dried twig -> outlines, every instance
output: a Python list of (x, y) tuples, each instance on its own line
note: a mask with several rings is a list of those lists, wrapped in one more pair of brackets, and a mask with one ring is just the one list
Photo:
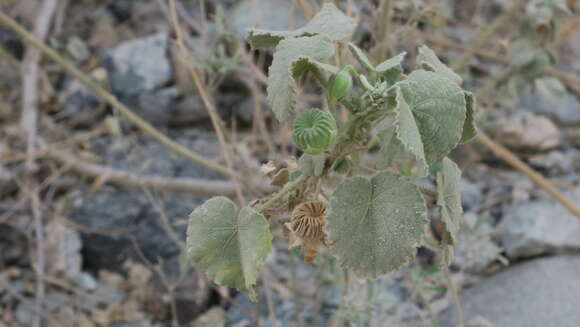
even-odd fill
[(108, 103), (126, 119), (130, 121), (141, 130), (153, 137), (177, 153), (189, 159), (194, 162), (226, 176), (235, 177), (240, 178), (239, 174), (218, 163), (207, 159), (184, 146), (172, 140), (150, 124), (135, 114), (127, 107), (118, 100), (114, 95), (107, 91), (85, 74), (78, 69), (71, 63), (26, 30), (17, 22), (0, 10), (0, 24), (4, 25), (21, 37), (26, 42), (38, 49), (61, 66), (66, 71), (75, 77), (89, 89)]
[(528, 166), (510, 151), (501, 145), (496, 143), (484, 134), (480, 132), (476, 137), (477, 140), (491, 150), (494, 154), (503, 159), (513, 167), (527, 176), (539, 186), (545, 190), (556, 200), (573, 214), (580, 219), (580, 209), (577, 208), (574, 203), (569, 200), (556, 189), (551, 182)]
[[(97, 178), (105, 175), (107, 181), (118, 184), (136, 187), (142, 187), (154, 189), (162, 191), (183, 192), (199, 195), (220, 195), (231, 196), (235, 195), (235, 187), (233, 183), (225, 181), (213, 181), (190, 178), (175, 178), (156, 176), (146, 176), (138, 175), (123, 171), (116, 170), (96, 164), (87, 162), (77, 157), (66, 151), (53, 148), (45, 148), (44, 152), (48, 157), (68, 166), (73, 170), (83, 174)], [(263, 191), (272, 191), (270, 187), (264, 187)]]
[[(192, 64), (193, 61), (190, 54), (184, 44), (181, 34), (181, 30), (175, 4), (175, 0), (169, 0), (172, 21), (176, 36), (176, 40), (182, 56), (187, 64), (191, 76), (197, 89), (208, 112), (213, 126), (219, 140), (224, 158), (229, 169), (233, 169), (232, 153), (226, 140), (223, 131), (223, 123), (220, 118), (214, 104), (209, 95), (209, 93), (201, 79), (196, 69)], [(233, 176), (233, 180), (236, 187), (236, 195), (241, 206), (245, 206), (246, 202), (243, 195), (239, 177)]]
[[(34, 220), (34, 229), (36, 241), (36, 265), (35, 269), (36, 277), (35, 311), (40, 313), (43, 309), (43, 305), (45, 294), (45, 284), (44, 280), (45, 266), (45, 260), (44, 229), (40, 207), (40, 198), (38, 192), (34, 191), (37, 185), (37, 183), (33, 175), (35, 164), (34, 155), (38, 131), (38, 106), (39, 102), (38, 97), (39, 65), (41, 57), (40, 51), (33, 47), (27, 46), (24, 59), (22, 66), (22, 108), (20, 125), (22, 129), (26, 134), (26, 148), (27, 158), (25, 164), (25, 168), (28, 173), (25, 183), (25, 197), (29, 197), (32, 215)], [(56, 9), (58, 2), (57, 0), (45, 0), (39, 10), (34, 29), (34, 33), (38, 39), (42, 41), (47, 37), (52, 19)], [(41, 326), (43, 322), (43, 317), (38, 314), (33, 317), (32, 326), (37, 327)]]

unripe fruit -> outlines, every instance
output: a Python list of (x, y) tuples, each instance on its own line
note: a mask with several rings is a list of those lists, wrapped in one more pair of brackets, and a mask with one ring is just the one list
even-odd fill
[(349, 72), (344, 68), (333, 75), (329, 80), (329, 91), (330, 97), (332, 101), (338, 101), (345, 97), (352, 87), (352, 78)]
[(331, 114), (315, 108), (306, 111), (299, 116), (294, 122), (293, 127), (293, 139), (295, 144), (304, 152), (310, 154), (318, 154), (328, 149), (335, 141), (337, 134), (337, 128), (335, 119)]

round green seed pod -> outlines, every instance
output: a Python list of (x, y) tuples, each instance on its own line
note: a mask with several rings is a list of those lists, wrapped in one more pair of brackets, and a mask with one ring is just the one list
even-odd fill
[(337, 134), (337, 126), (334, 117), (330, 114), (319, 109), (314, 108), (306, 111), (299, 116), (294, 122), (293, 127), (293, 139), (295, 144), (304, 152), (310, 154), (318, 154), (328, 149), (335, 141)]
[(352, 78), (349, 72), (343, 68), (343, 69), (331, 76), (329, 80), (329, 91), (330, 97), (332, 101), (338, 101), (345, 97), (352, 87)]

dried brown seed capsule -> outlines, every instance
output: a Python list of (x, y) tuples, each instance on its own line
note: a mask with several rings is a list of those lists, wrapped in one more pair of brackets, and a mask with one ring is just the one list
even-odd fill
[(291, 229), (298, 237), (306, 239), (315, 239), (322, 240), (325, 236), (323, 231), (325, 215), (326, 215), (326, 203), (318, 201), (316, 202), (306, 202), (301, 204), (294, 209), (291, 216), (290, 225)]

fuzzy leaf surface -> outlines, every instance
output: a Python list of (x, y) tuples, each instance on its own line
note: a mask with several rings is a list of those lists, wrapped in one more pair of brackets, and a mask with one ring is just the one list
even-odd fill
[(295, 78), (312, 67), (314, 62), (322, 61), (330, 57), (335, 53), (330, 39), (322, 36), (312, 36), (310, 37), (301, 37), (285, 39), (279, 42), (274, 55), (272, 63), (269, 69), (269, 77), (267, 91), (268, 95), (268, 99), (277, 118), (281, 122), (285, 122), (294, 116), (294, 108), (296, 101), (296, 85)]
[(401, 90), (404, 98), (414, 116), (424, 146), (425, 160), (430, 164), (440, 160), (456, 147), (461, 139), (463, 127), (466, 117), (466, 101), (462, 89), (449, 79), (437, 73), (419, 70), (410, 74), (407, 79), (397, 83)]
[(444, 235), (443, 240), (451, 245), (456, 245), (457, 237), (462, 217), (463, 211), (461, 203), (460, 188), (461, 171), (455, 163), (448, 158), (444, 158), (442, 162), (441, 170), (438, 174), (437, 179), (437, 190), (438, 194), (437, 199), (437, 203), (441, 208), (441, 217), (446, 235)]
[(325, 36), (333, 41), (343, 40), (351, 36), (356, 27), (356, 21), (343, 13), (331, 3), (324, 3), (322, 8), (312, 19), (308, 24), (303, 27), (293, 31), (272, 31), (260, 29), (250, 29), (248, 33), (248, 38), (253, 48), (267, 48), (276, 46), (282, 40), (286, 38), (319, 35)]
[(462, 78), (440, 60), (435, 53), (435, 52), (425, 45), (424, 45), (419, 48), (419, 53), (416, 60), (418, 64), (419, 68), (432, 71), (440, 74), (448, 78), (460, 86), (462, 83)]
[(475, 123), (475, 109), (476, 101), (473, 93), (465, 91), (464, 93), (466, 102), (466, 117), (463, 128), (462, 133), (461, 143), (465, 143), (471, 140), (477, 133), (477, 129)]
[(369, 179), (364, 177), (352, 177), (340, 183), (331, 196), (329, 212), (325, 228), (330, 244), (331, 251), (339, 260), (343, 266), (353, 269), (359, 276), (375, 278), (380, 275), (396, 270), (411, 260), (416, 255), (416, 247), (421, 244), (427, 221), (426, 204), (418, 188), (406, 179), (400, 176), (387, 172), (380, 172)]
[(241, 291), (249, 291), (251, 297), (253, 293), (252, 286), (257, 282), (259, 267), (263, 264), (268, 254), (271, 250), (272, 238), (266, 218), (249, 207), (242, 208), (238, 214), (236, 205), (229, 199), (225, 197), (213, 197), (198, 207), (191, 213), (187, 233), (187, 253), (192, 263), (205, 269), (207, 275), (220, 285), (235, 288)]
[(370, 60), (362, 50), (352, 43), (348, 44), (349, 49), (353, 55), (361, 65), (364, 68), (368, 71), (378, 73), (386, 78), (389, 82), (393, 83), (396, 79), (403, 71), (403, 69), (401, 65), (406, 55), (406, 52), (403, 52), (391, 58), (386, 60), (380, 64), (375, 67)]

